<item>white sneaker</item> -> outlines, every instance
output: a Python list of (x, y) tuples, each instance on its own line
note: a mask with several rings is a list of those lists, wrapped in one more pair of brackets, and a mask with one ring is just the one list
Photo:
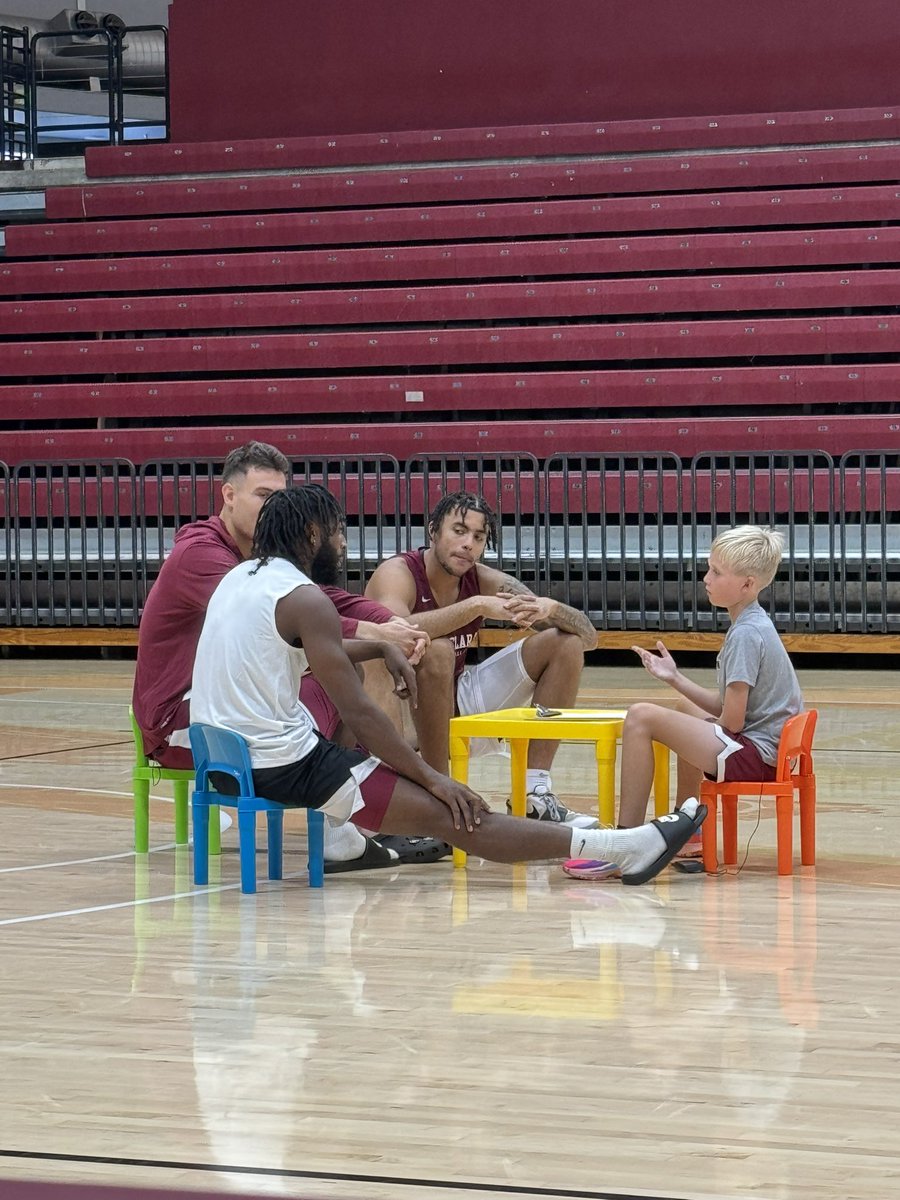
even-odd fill
[[(528, 818), (566, 825), (571, 828), (588, 829), (599, 827), (598, 818), (575, 812), (563, 804), (556, 795), (543, 786), (540, 785), (526, 795), (526, 814)], [(509, 801), (506, 808), (510, 808)]]

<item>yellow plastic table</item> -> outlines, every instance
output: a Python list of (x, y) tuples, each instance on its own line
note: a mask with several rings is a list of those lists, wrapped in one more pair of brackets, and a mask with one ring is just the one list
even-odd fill
[[(602, 826), (615, 825), (615, 763), (617, 742), (621, 736), (626, 711), (610, 709), (566, 709), (552, 717), (538, 717), (535, 708), (512, 708), (450, 719), (450, 755), (451, 777), (466, 784), (468, 776), (470, 738), (484, 737), (509, 740), (511, 755), (511, 810), (514, 816), (524, 817), (526, 813), (526, 775), (528, 742), (532, 740), (594, 741), (596, 748), (598, 795), (598, 814)], [(669, 808), (669, 753), (667, 747), (654, 743), (655, 766), (654, 781), (655, 812), (657, 816), (667, 813)], [(465, 865), (466, 853), (454, 847), (453, 858), (455, 867)]]

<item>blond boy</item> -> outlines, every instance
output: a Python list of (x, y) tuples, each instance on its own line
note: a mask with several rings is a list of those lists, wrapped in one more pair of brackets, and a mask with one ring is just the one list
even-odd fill
[[(757, 599), (761, 591), (771, 583), (781, 562), (784, 538), (777, 530), (745, 525), (723, 532), (712, 543), (704, 583), (711, 605), (727, 609), (731, 623), (717, 661), (717, 689), (706, 689), (683, 675), (661, 641), (657, 643), (658, 653), (633, 646), (648, 672), (677, 691), (681, 698), (675, 710), (652, 703), (637, 703), (629, 709), (623, 729), (619, 825), (628, 829), (643, 822), (653, 777), (653, 741), (664, 744), (677, 754), (677, 808), (697, 792), (703, 775), (716, 780), (773, 780), (778, 744), (784, 723), (804, 707), (799, 683), (781, 639)], [(566, 872), (576, 877), (601, 879), (616, 874), (611, 864), (596, 861), (566, 864)], [(682, 856), (700, 855), (699, 836), (686, 846)]]

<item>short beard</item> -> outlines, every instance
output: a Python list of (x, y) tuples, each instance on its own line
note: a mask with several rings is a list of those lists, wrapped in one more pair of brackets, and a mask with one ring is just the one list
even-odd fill
[(340, 554), (330, 542), (324, 540), (310, 561), (308, 573), (313, 582), (321, 586), (337, 586), (341, 581), (343, 562)]
[(443, 572), (452, 578), (458, 580), (462, 577), (458, 571), (453, 569), (451, 566), (438, 555), (437, 551), (435, 551), (435, 560)]

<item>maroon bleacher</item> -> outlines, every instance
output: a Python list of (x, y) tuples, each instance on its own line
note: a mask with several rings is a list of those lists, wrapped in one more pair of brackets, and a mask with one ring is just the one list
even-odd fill
[[(592, 234), (612, 231), (630, 235), (647, 231), (679, 230), (689, 237), (698, 229), (800, 227), (811, 237), (829, 224), (867, 223), (874, 234), (896, 219), (900, 190), (896, 185), (854, 187), (638, 196), (474, 205), (444, 205), (262, 213), (108, 221), (10, 227), (7, 232), (7, 256), (33, 257), (68, 255), (95, 256), (305, 246), (380, 245), (400, 241), (409, 242)], [(16, 266), (4, 263), (0, 277), (7, 278), (5, 271)]]
[(637, 455), (670, 452), (688, 459), (709, 451), (728, 453), (814, 451), (821, 448), (838, 457), (867, 445), (892, 453), (900, 452), (900, 427), (894, 416), (842, 416), (834, 417), (781, 416), (757, 418), (636, 418), (615, 422), (605, 420), (479, 421), (408, 423), (247, 424), (239, 426), (184, 426), (157, 428), (14, 431), (4, 434), (5, 460), (10, 464), (51, 459), (85, 459), (101, 454), (141, 462), (167, 456), (224, 458), (239, 440), (276, 438), (281, 449), (289, 455), (390, 455), (402, 461), (414, 454), (512, 455), (529, 454)]
[(577, 238), (510, 242), (469, 242), (267, 252), (240, 252), (9, 262), (0, 264), (0, 296), (122, 294), (181, 289), (198, 292), (229, 288), (275, 288), (326, 284), (472, 278), (539, 277), (564, 274), (571, 278), (599, 272), (612, 277), (646, 271), (697, 271), (735, 269), (895, 263), (900, 257), (900, 226), (772, 230), (718, 234), (686, 234), (638, 237)]
[(339, 137), (297, 137), (203, 143), (94, 148), (88, 151), (91, 176), (96, 178), (141, 175), (187, 174), (348, 166), (357, 164), (418, 163), (441, 161), (651, 152), (718, 148), (871, 141), (896, 138), (900, 129), (900, 111), (877, 108), (668, 118), (485, 128), (346, 134)]
[[(51, 203), (48, 214), (83, 221), (96, 234), (95, 220), (153, 214), (244, 212), (451, 202), (660, 193), (893, 182), (900, 178), (900, 146), (841, 147), (639, 158), (596, 162), (577, 160), (567, 163), (530, 162), (508, 165), (405, 168), (330, 173), (163, 181), (72, 188)], [(16, 230), (10, 250), (15, 255), (57, 253), (67, 225), (49, 224)]]
[(55, 189), (48, 194), (46, 223), (9, 228), (0, 273), (0, 454), (5, 463), (115, 455), (139, 464), (167, 456), (220, 456), (249, 435), (263, 437), (299, 454), (528, 453), (543, 461), (557, 454), (672, 453), (684, 461), (708, 451), (898, 451), (900, 228), (900, 148), (893, 109), (541, 127), (100, 150), (88, 156), (94, 175), (194, 173), (196, 178), (129, 180)]
[(645, 314), (661, 317), (673, 313), (705, 311), (710, 313), (776, 310), (890, 307), (897, 298), (900, 272), (894, 269), (690, 277), (656, 277), (610, 280), (601, 279), (382, 288), (192, 294), (0, 302), (0, 329), (12, 336), (144, 330), (181, 332), (187, 329), (242, 329), (252, 327), (383, 325), (545, 318), (594, 317)]
[(0, 409), (31, 421), (93, 418), (99, 411), (114, 420), (193, 416), (204, 421), (262, 411), (277, 419), (298, 413), (335, 418), (355, 413), (394, 414), (403, 409), (419, 419), (425, 414), (546, 410), (549, 394), (557, 411), (604, 409), (702, 411), (726, 409), (801, 409), (812, 396), (821, 407), (846, 405), (873, 415), (892, 404), (900, 391), (900, 362), (848, 367), (839, 366), (687, 368), (647, 370), (445, 374), (393, 376), (263, 377), (235, 379), (198, 378), (147, 382), (23, 384), (0, 386)]
[(449, 364), (506, 364), (639, 359), (651, 364), (656, 360), (709, 358), (718, 360), (781, 356), (808, 356), (872, 354), (896, 356), (900, 350), (900, 316), (880, 315), (658, 321), (598, 324), (535, 325), (513, 324), (492, 326), (326, 332), (312, 330), (296, 333), (86, 339), (0, 343), (0, 373), (12, 377), (97, 376), (111, 373), (132, 375), (193, 373), (292, 370), (320, 371), (351, 368), (404, 370), (406, 364), (440, 367)]

